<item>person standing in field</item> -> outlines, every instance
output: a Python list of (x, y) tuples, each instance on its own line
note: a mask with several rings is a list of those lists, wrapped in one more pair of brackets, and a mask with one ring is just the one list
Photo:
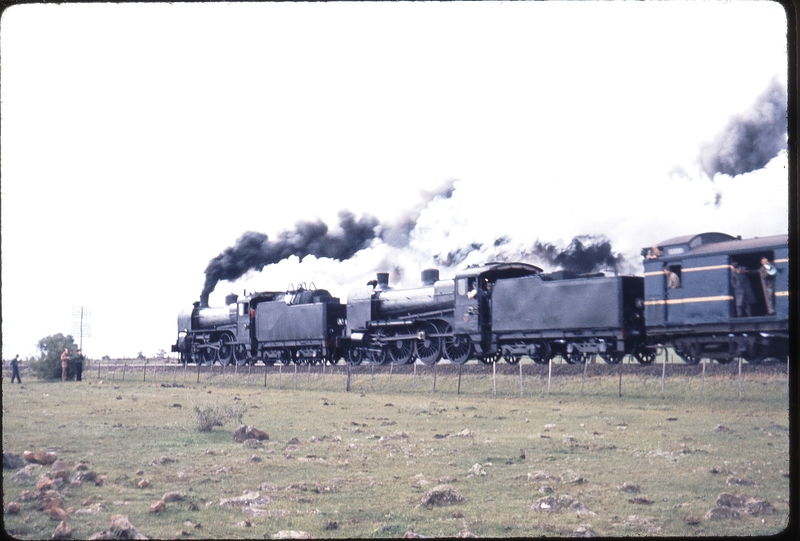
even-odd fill
[(17, 379), (18, 383), (22, 384), (21, 383), (19, 368), (19, 355), (17, 354), (11, 361), (12, 374), (11, 383), (13, 383), (15, 378)]
[(67, 381), (68, 369), (70, 357), (68, 352), (68, 348), (65, 348), (60, 357), (62, 368), (62, 381)]
[(81, 382), (82, 378), (83, 360), (86, 358), (82, 354), (81, 350), (79, 349), (75, 358), (76, 380)]

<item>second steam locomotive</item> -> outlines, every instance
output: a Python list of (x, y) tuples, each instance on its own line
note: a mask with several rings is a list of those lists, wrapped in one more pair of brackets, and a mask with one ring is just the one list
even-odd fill
[[(431, 365), (444, 358), (460, 365), (473, 358), (490, 365), (502, 358), (515, 365), (524, 355), (543, 365), (558, 355), (570, 363), (582, 363), (595, 354), (614, 365), (630, 354), (643, 364), (652, 363), (659, 348), (671, 346), (688, 365), (707, 357), (723, 363), (740, 356), (753, 363), (768, 357), (786, 358), (788, 354), (788, 239), (786, 235), (746, 240), (719, 233), (708, 233), (666, 240), (646, 253), (644, 277), (628, 276), (578, 275), (563, 271), (548, 273), (528, 263), (490, 263), (461, 270), (451, 279), (440, 280), (437, 269), (423, 270), (421, 288), (393, 289), (388, 282), (389, 273), (380, 273), (365, 286), (350, 290), (345, 304), (327, 291), (303, 284), (283, 291), (227, 296), (224, 308), (209, 307), (206, 296), (178, 316), (178, 341), (172, 348), (184, 363), (252, 363), (260, 360), (266, 364), (361, 362), (403, 364), (419, 361)], [(741, 314), (742, 291), (750, 290), (747, 314)], [(755, 271), (766, 260), (769, 273)]]

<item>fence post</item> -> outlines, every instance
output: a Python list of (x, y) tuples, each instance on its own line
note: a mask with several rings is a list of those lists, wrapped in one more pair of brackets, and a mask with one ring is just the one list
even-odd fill
[(347, 365), (346, 389), (346, 393), (351, 391), (351, 363), (348, 362)]
[(307, 383), (306, 390), (310, 389), (309, 388), (310, 382), (310, 378), (311, 362), (309, 362), (307, 366)]
[(548, 375), (547, 392), (549, 395), (550, 391), (551, 382), (552, 366), (552, 358), (551, 356), (548, 362)]
[(460, 363), (458, 366), (458, 378), (457, 395), (460, 395), (461, 379), (462, 370), (462, 366)]
[(322, 365), (322, 377), (321, 390), (324, 391), (325, 379), (325, 368), (326, 362), (327, 361), (323, 360)]
[(624, 362), (624, 358), (619, 364), (619, 379), (618, 396), (621, 397), (622, 395), (621, 389), (622, 379), (622, 370)]
[(436, 392), (437, 374), (437, 367), (438, 363), (434, 363), (433, 368), (434, 375), (433, 384), (433, 392)]
[(669, 352), (665, 348), (664, 357), (662, 364), (662, 373), (661, 390), (661, 394), (662, 400), (665, 399), (665, 374), (666, 364), (669, 356)]
[[(581, 393), (579, 394), (583, 395), (584, 393), (584, 385), (587, 371), (588, 367), (589, 361), (587, 358), (584, 362), (584, 369), (582, 375), (581, 389)], [(594, 355), (592, 355), (592, 360), (594, 360)]]
[(493, 370), (493, 396), (496, 396), (496, 366), (497, 362), (496, 360), (492, 362)]
[(520, 359), (519, 364), (519, 368), (520, 388), (520, 397), (524, 396), (523, 381), (523, 373), (522, 362)]
[(123, 382), (125, 378), (126, 368), (126, 364), (128, 363), (124, 363), (123, 368), (123, 375), (122, 380)]
[(147, 361), (145, 358), (145, 361), (143, 373), (143, 381), (146, 381), (146, 375)]
[(702, 370), (701, 391), (701, 396), (703, 396), (704, 390), (704, 385), (706, 366), (705, 360), (704, 358), (701, 360), (702, 364)]
[(738, 357), (738, 399), (741, 400), (742, 398), (742, 357)]
[(391, 379), (392, 377), (393, 369), (394, 363), (390, 364), (390, 371), (387, 386), (387, 392), (390, 392)]
[(413, 364), (413, 368), (412, 387), (412, 393), (414, 392), (416, 376), (417, 369), (416, 360), (415, 360)]

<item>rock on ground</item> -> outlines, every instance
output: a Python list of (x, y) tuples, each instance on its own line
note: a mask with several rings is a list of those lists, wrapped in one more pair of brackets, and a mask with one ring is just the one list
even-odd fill
[(465, 501), (466, 499), (460, 492), (451, 485), (447, 484), (443, 484), (435, 487), (428, 491), (422, 500), (422, 505), (423, 504), (429, 507), (451, 505)]
[(309, 533), (302, 531), (288, 530), (284, 530), (278, 532), (272, 536), (272, 539), (310, 539), (311, 535)]
[(257, 492), (249, 492), (239, 497), (229, 498), (220, 500), (219, 505), (223, 507), (262, 507), (268, 505), (271, 501), (267, 496), (262, 496)]
[(562, 495), (557, 497), (553, 496), (549, 496), (541, 498), (534, 503), (530, 510), (553, 512), (559, 513), (566, 512), (573, 512), (579, 515), (596, 515), (583, 504), (567, 495)]
[(269, 440), (269, 435), (265, 432), (247, 425), (242, 425), (236, 429), (233, 435), (233, 440), (239, 443), (242, 443), (247, 440), (252, 439), (260, 441)]
[(19, 469), (25, 467), (25, 460), (17, 453), (7, 452), (3, 451), (3, 469)]
[(52, 539), (67, 539), (71, 537), (73, 531), (72, 527), (69, 523), (65, 521), (61, 521), (57, 527), (52, 535)]

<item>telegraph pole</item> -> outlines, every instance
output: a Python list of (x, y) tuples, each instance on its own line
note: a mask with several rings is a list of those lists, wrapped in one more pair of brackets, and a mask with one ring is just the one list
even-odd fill
[(74, 335), (79, 335), (79, 349), (83, 349), (82, 343), (84, 335), (89, 339), (91, 336), (91, 307), (80, 306), (78, 307), (73, 307), (72, 313), (73, 317), (72, 331)]

